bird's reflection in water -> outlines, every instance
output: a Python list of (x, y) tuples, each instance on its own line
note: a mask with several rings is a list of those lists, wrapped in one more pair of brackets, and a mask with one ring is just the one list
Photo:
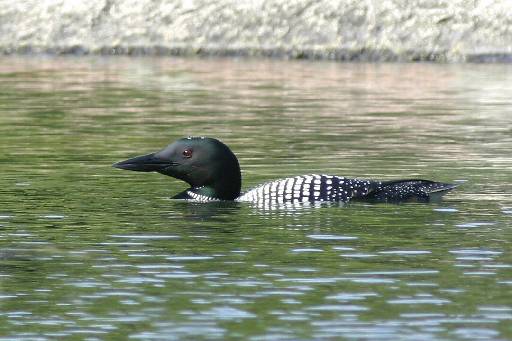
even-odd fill
[(282, 217), (303, 215), (316, 210), (326, 207), (344, 207), (347, 203), (339, 202), (288, 202), (280, 203), (272, 202), (244, 203), (233, 201), (220, 201), (198, 202), (187, 200), (179, 200), (171, 199), (174, 205), (173, 214), (174, 219), (176, 212), (181, 212), (182, 218), (194, 221), (208, 220), (221, 221), (228, 221), (228, 218), (240, 213), (243, 210), (250, 211), (249, 215), (256, 216), (277, 216)]
[(175, 205), (175, 211), (180, 211), (184, 219), (195, 221), (207, 220), (222, 221), (227, 221), (229, 216), (239, 212), (242, 207), (242, 204), (234, 201), (219, 201), (201, 202), (197, 202), (186, 200), (176, 200), (170, 199)]

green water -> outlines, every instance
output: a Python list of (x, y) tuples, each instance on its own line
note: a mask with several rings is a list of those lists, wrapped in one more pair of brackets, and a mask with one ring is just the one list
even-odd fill
[[(238, 340), (510, 340), (512, 331), (512, 65), (349, 64), (251, 60), (143, 58), (36, 58), (2, 57), (0, 65), (0, 340)], [(169, 200), (186, 185), (158, 174), (127, 172), (110, 167), (113, 162), (157, 150), (181, 136), (202, 135), (220, 138), (239, 156), (245, 189), (266, 180), (306, 173), (322, 173), (374, 179), (423, 178), (463, 183), (441, 203), (396, 205), (355, 203), (344, 206), (266, 210), (246, 204), (200, 204)]]

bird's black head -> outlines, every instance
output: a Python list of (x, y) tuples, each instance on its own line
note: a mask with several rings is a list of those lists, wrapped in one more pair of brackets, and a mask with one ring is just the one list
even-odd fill
[(239, 196), (241, 185), (241, 177), (239, 164), (237, 158), (228, 147), (217, 139), (199, 137), (181, 138), (160, 151), (119, 162), (113, 165), (114, 167), (127, 170), (146, 172), (154, 171), (166, 175), (185, 181), (193, 188), (206, 187), (217, 199), (232, 200)]

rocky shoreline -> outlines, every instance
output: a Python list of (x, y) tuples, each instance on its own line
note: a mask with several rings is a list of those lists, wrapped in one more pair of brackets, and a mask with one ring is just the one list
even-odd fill
[(398, 0), (366, 1), (344, 0), (297, 0), (293, 1), (261, 0), (248, 1), (226, 0), (165, 1), (161, 0), (93, 0), (85, 1), (47, 0), (26, 0), (22, 1), (0, 1), (0, 54), (31, 54), (35, 53), (66, 54), (209, 56), (252, 56), (297, 59), (321, 59), (345, 61), (397, 61), (468, 62), (512, 62), (512, 2), (505, 0), (488, 1), (480, 0), (413, 0), (406, 2)]

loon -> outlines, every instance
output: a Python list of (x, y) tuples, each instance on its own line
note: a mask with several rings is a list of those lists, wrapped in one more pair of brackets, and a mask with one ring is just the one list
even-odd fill
[(418, 179), (411, 179), (388, 181), (353, 179), (338, 176), (321, 174), (301, 175), (267, 182), (241, 194), (241, 173), (238, 160), (230, 148), (217, 139), (202, 137), (189, 137), (177, 140), (160, 151), (115, 163), (113, 167), (127, 170), (143, 172), (157, 172), (187, 182), (191, 187), (174, 196), (173, 199), (185, 199), (203, 202), (225, 200), (259, 203), (317, 202), (321, 201), (345, 203), (352, 200), (379, 202), (401, 202), (410, 201), (427, 202), (442, 195), (457, 185)]

